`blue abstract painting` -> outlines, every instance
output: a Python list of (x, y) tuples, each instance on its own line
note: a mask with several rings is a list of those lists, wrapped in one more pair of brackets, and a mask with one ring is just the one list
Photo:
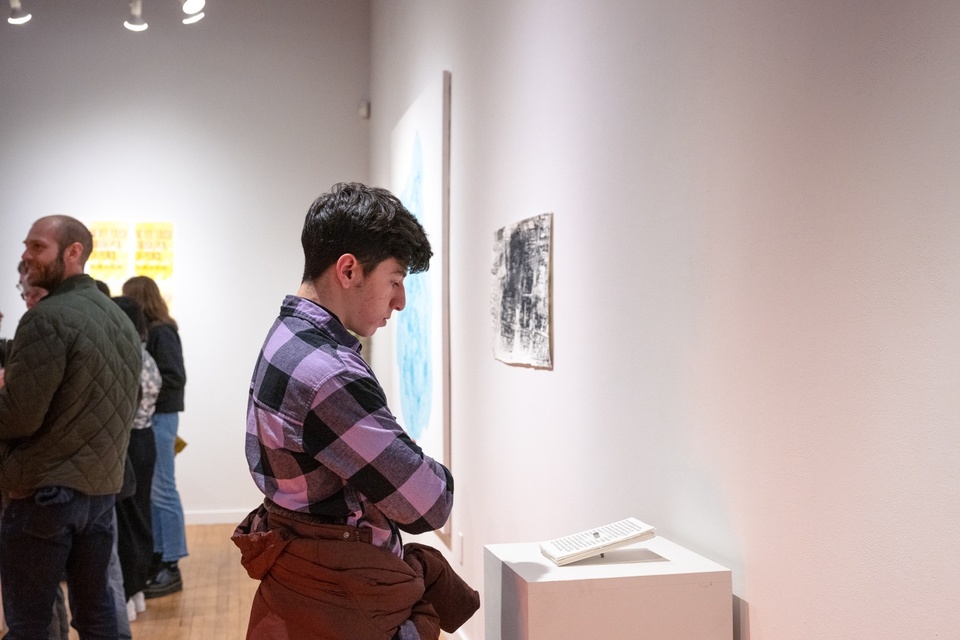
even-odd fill
[[(420, 440), (430, 423), (433, 382), (431, 332), (432, 303), (430, 285), (426, 273), (410, 274), (405, 280), (406, 298), (406, 307), (398, 316), (397, 355), (401, 400), (402, 419), (408, 433), (415, 440)], [(418, 132), (414, 137), (409, 177), (400, 197), (405, 206), (424, 224), (423, 177), (424, 170), (422, 144)]]
[[(391, 365), (389, 375), (384, 384), (390, 405), (401, 425), (425, 453), (449, 468), (451, 461), (450, 436), (450, 409), (448, 263), (447, 223), (449, 215), (450, 73), (446, 72), (424, 90), (398, 121), (391, 132), (391, 189), (425, 229), (433, 253), (428, 271), (408, 275), (404, 281), (406, 300), (405, 308), (398, 313), (392, 334)], [(439, 533), (450, 544), (451, 530), (448, 522)]]

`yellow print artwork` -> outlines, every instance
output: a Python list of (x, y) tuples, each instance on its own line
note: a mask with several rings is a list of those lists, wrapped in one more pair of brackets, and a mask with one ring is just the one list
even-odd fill
[(105, 282), (114, 296), (120, 295), (123, 283), (132, 276), (143, 275), (154, 279), (167, 303), (172, 309), (174, 285), (174, 231), (172, 222), (134, 222), (98, 221), (87, 224), (94, 238), (94, 249), (87, 263), (87, 273), (95, 279)]

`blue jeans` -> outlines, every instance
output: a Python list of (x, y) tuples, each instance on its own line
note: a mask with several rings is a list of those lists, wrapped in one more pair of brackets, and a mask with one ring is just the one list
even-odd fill
[(161, 554), (163, 562), (173, 562), (188, 555), (185, 532), (184, 516), (180, 498), (175, 481), (174, 447), (178, 425), (179, 413), (156, 413), (152, 420), (152, 429), (156, 444), (156, 459), (152, 484), (151, 509), (154, 544), (154, 552)]
[(118, 626), (118, 634), (119, 640), (132, 640), (132, 634), (129, 619), (127, 615), (126, 601), (123, 580), (123, 576), (117, 549), (117, 524), (115, 518), (113, 529), (113, 539), (110, 560), (108, 566), (108, 584), (116, 611)]
[(49, 628), (48, 640), (69, 640), (69, 617), (66, 610), (66, 602), (63, 588), (58, 584), (56, 591), (56, 599), (52, 614), (52, 619)]
[(0, 582), (6, 586), (3, 592), (4, 613), (9, 630), (4, 640), (34, 640), (47, 637), (58, 585), (66, 574), (73, 625), (84, 640), (118, 640), (117, 610), (107, 584), (107, 569), (113, 545), (114, 496), (90, 496), (64, 488), (44, 488), (29, 498), (7, 500), (0, 523)]

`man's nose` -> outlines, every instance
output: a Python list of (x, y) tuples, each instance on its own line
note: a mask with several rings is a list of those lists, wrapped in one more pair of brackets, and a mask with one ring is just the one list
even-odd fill
[(399, 292), (396, 297), (394, 307), (397, 311), (401, 311), (404, 309), (406, 301), (405, 300), (405, 288), (402, 283), (399, 288)]

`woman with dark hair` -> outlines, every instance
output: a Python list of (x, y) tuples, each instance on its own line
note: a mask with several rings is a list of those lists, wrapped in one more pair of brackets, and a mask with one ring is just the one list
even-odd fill
[(145, 608), (142, 593), (152, 575), (153, 563), (153, 544), (151, 502), (152, 485), (156, 456), (155, 440), (151, 427), (157, 399), (161, 388), (161, 375), (155, 360), (146, 349), (148, 333), (147, 322), (140, 306), (130, 297), (117, 297), (113, 299), (132, 321), (140, 336), (143, 364), (140, 381), (141, 388), (140, 397), (135, 416), (127, 454), (135, 480), (134, 494), (119, 500), (116, 505), (118, 529), (118, 551), (123, 578), (123, 585), (129, 619), (135, 619), (138, 611), (142, 612)]
[(155, 281), (147, 276), (136, 276), (126, 281), (122, 288), (123, 295), (136, 301), (144, 312), (148, 327), (146, 349), (155, 360), (162, 378), (162, 382), (152, 421), (152, 429), (156, 445), (156, 461), (153, 477), (151, 503), (154, 552), (159, 561), (156, 571), (143, 590), (145, 598), (161, 597), (182, 590), (182, 581), (177, 561), (187, 555), (187, 549), (182, 505), (176, 485), (174, 460), (179, 414), (184, 408), (184, 389), (186, 378), (181, 344), (177, 324), (169, 314), (168, 308)]

